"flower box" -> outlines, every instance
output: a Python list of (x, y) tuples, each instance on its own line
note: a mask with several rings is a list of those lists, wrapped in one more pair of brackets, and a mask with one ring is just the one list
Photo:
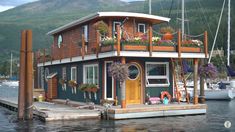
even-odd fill
[(175, 47), (173, 46), (153, 46), (152, 50), (153, 48), (153, 51), (175, 51)]
[(113, 51), (117, 49), (117, 46), (115, 45), (102, 45), (100, 48), (100, 52), (104, 52)]
[(181, 47), (181, 52), (187, 52), (192, 53), (190, 52), (196, 53), (200, 53), (201, 52), (201, 48), (199, 47)]
[(148, 46), (147, 46), (143, 44), (138, 45), (134, 44), (123, 44), (122, 46), (122, 50), (131, 51), (147, 51), (148, 50)]

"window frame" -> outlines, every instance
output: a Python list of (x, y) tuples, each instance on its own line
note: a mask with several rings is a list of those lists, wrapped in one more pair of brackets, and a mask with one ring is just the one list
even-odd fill
[[(116, 26), (114, 25), (118, 24), (121, 25), (121, 22), (119, 21), (113, 21), (113, 30), (112, 28), (113, 37), (115, 37), (115, 32), (118, 32), (116, 30)], [(121, 33), (121, 32), (120, 31), (120, 33)]]
[[(71, 68), (71, 73), (70, 80), (72, 80), (76, 82), (77, 82), (77, 68), (78, 67), (74, 66), (72, 67)], [(73, 69), (75, 69), (75, 71), (74, 76), (75, 74), (75, 79), (73, 79)]]
[(62, 79), (67, 80), (67, 68), (66, 67), (62, 67)]
[[(145, 65), (146, 70), (145, 71), (146, 87), (168, 87), (170, 86), (169, 77), (169, 62), (146, 62)], [(166, 65), (166, 75), (160, 75), (152, 76), (154, 75), (148, 76), (147, 72), (148, 70), (147, 64), (148, 66), (149, 64), (152, 65), (150, 64), (155, 65), (162, 65), (162, 64)], [(166, 79), (167, 83), (161, 84), (149, 84), (148, 81), (149, 83), (148, 79)]]
[(89, 30), (88, 32), (89, 28), (88, 30), (88, 25), (84, 25), (82, 28), (84, 36), (85, 43), (86, 42), (88, 42), (89, 38), (89, 32), (88, 34)]
[(144, 32), (141, 33), (146, 33), (146, 24), (144, 23), (138, 23), (137, 31), (140, 32), (140, 26), (144, 26)]
[(99, 85), (99, 65), (97, 64), (85, 64), (87, 65), (83, 65), (83, 83), (86, 84), (87, 84), (87, 80), (86, 69), (88, 67), (92, 67), (93, 69), (93, 77), (92, 84), (95, 84), (95, 76), (94, 67), (98, 66), (97, 67), (97, 84), (95, 85)]
[(104, 65), (105, 70), (103, 71), (105, 71), (104, 78), (105, 83), (104, 84), (104, 99), (110, 100), (114, 100), (114, 79), (112, 76), (112, 98), (107, 98), (107, 84), (106, 80), (107, 82), (107, 77), (106, 73), (108, 72), (107, 69), (107, 65), (108, 63), (112, 63), (113, 65), (113, 61), (105, 61), (105, 67)]

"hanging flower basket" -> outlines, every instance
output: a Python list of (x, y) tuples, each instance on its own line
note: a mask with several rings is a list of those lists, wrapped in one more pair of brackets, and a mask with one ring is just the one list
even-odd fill
[(218, 73), (217, 68), (211, 63), (207, 64), (205, 64), (200, 66), (199, 69), (199, 75), (202, 77), (206, 78), (215, 79), (217, 77)]
[(69, 85), (72, 89), (72, 93), (75, 93), (76, 95), (76, 91), (78, 90), (76, 90), (78, 86), (79, 85), (75, 82), (77, 81), (71, 80), (68, 82)]
[(66, 86), (67, 80), (61, 78), (60, 80), (59, 78), (59, 83), (61, 84), (63, 92), (64, 91), (66, 91), (67, 84)]

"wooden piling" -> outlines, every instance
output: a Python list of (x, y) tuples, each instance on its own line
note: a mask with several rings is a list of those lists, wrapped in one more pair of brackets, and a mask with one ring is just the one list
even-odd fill
[(194, 73), (193, 71), (194, 75), (194, 97), (193, 102), (194, 104), (198, 104), (198, 97), (197, 93), (198, 85), (198, 60), (196, 57), (194, 60)]
[(152, 32), (152, 25), (150, 25), (149, 28), (149, 56), (152, 56), (152, 35), (153, 37)]
[(26, 109), (25, 114), (25, 118), (28, 119), (32, 119), (33, 117), (32, 104), (33, 106), (33, 63), (32, 46), (32, 30), (27, 30), (27, 45), (26, 43), (27, 47), (26, 57), (27, 59), (26, 65), (27, 70), (26, 68), (26, 75), (25, 73), (27, 81), (26, 94), (25, 111)]
[(18, 119), (22, 120), (24, 119), (25, 105), (25, 94), (26, 80), (25, 70), (26, 64), (26, 32), (24, 29), (21, 33), (21, 41), (20, 58), (20, 76), (18, 97)]
[(120, 43), (121, 38), (120, 29), (120, 25), (117, 25), (116, 30), (117, 28), (117, 56), (120, 56), (120, 48), (121, 50)]

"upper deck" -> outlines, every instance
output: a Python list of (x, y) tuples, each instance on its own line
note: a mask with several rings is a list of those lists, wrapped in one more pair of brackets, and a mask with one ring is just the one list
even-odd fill
[[(46, 65), (66, 63), (78, 61), (97, 59), (102, 58), (119, 56), (134, 57), (148, 57), (171, 58), (207, 58), (208, 54), (207, 41), (207, 34), (206, 30), (203, 34), (196, 36), (185, 35), (182, 38), (180, 30), (172, 33), (160, 33), (159, 30), (153, 30), (154, 25), (165, 22), (169, 22), (169, 18), (152, 15), (137, 13), (113, 12), (98, 12), (65, 25), (49, 32), (48, 35), (53, 35), (54, 41), (50, 49), (45, 49), (38, 52), (37, 57), (37, 62), (41, 65)], [(99, 28), (100, 24), (107, 32), (101, 32), (102, 28)]]

